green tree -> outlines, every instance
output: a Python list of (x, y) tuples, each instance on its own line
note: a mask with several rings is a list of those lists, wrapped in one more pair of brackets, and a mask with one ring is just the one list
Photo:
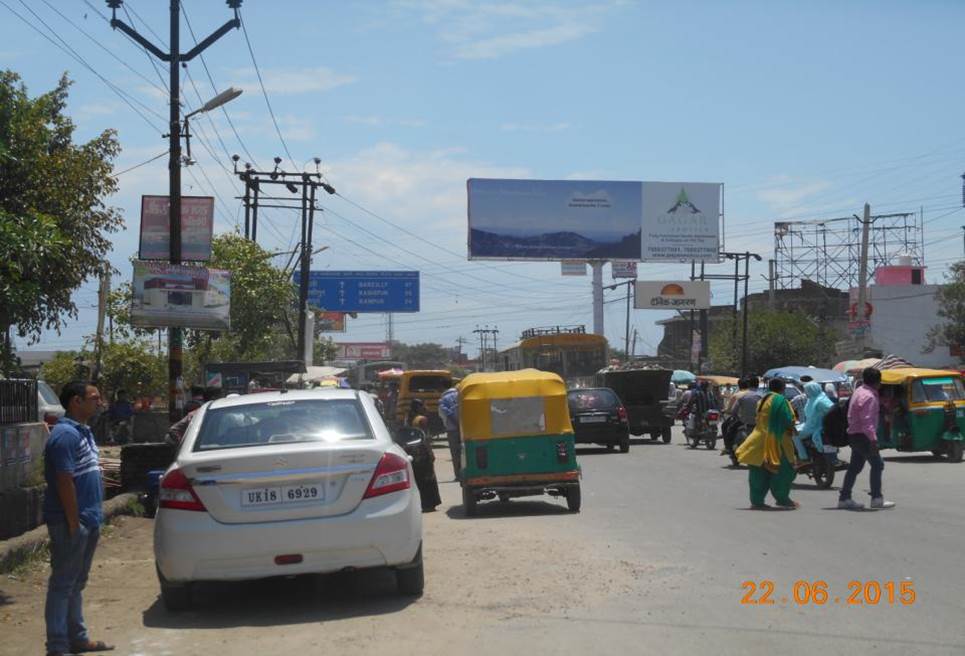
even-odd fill
[(127, 390), (131, 396), (148, 396), (163, 395), (167, 389), (167, 360), (153, 352), (148, 344), (142, 341), (106, 343), (102, 351), (102, 368), (100, 381), (109, 395), (121, 389)]
[[(114, 130), (107, 130), (84, 144), (73, 143), (74, 124), (65, 112), (70, 82), (64, 75), (54, 90), (31, 99), (17, 73), (3, 70), (0, 74), (0, 332), (14, 326), (21, 337), (37, 337), (45, 329), (61, 330), (68, 318), (77, 318), (77, 309), (71, 294), (88, 278), (98, 274), (111, 247), (108, 236), (123, 224), (119, 213), (104, 202), (118, 187), (110, 172), (120, 148)], [(5, 339), (0, 342), (0, 369), (7, 373), (13, 366), (13, 357)]]
[(271, 264), (272, 253), (236, 233), (224, 233), (213, 239), (210, 267), (229, 270), (231, 274), (231, 330), (221, 333), (187, 330), (186, 339), (190, 354), (185, 361), (185, 380), (199, 382), (201, 371), (208, 362), (243, 361), (256, 361), (293, 358), (297, 352), (297, 319), (296, 292), (289, 273)]
[[(794, 311), (772, 311), (763, 309), (753, 311), (748, 318), (748, 372), (761, 373), (772, 367), (786, 365), (801, 365), (830, 366), (834, 357), (834, 333), (803, 313)], [(737, 344), (733, 342), (733, 319), (722, 320), (714, 323), (709, 345), (711, 366), (716, 373), (739, 372), (741, 367), (742, 316), (738, 315)]]
[(85, 357), (80, 352), (72, 351), (58, 352), (52, 360), (43, 364), (40, 370), (39, 378), (45, 381), (58, 391), (66, 383), (79, 378), (84, 374), (78, 364), (78, 357)]
[(930, 329), (928, 333), (928, 351), (934, 350), (935, 346), (947, 346), (957, 348), (961, 360), (965, 363), (965, 259), (952, 265), (949, 279), (936, 294), (936, 299), (940, 305), (937, 314), (942, 321)]

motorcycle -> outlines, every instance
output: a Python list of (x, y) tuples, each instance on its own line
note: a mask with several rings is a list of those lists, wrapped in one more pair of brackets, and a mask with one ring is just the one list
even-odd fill
[(733, 448), (727, 453), (733, 466), (738, 468), (740, 464), (735, 453), (741, 444), (745, 441), (752, 431), (753, 427), (740, 422), (738, 422), (738, 425), (733, 428), (735, 432), (733, 443)]
[(684, 431), (685, 438), (689, 447), (693, 449), (703, 443), (708, 450), (712, 450), (716, 448), (716, 444), (718, 437), (718, 426), (721, 416), (719, 411), (711, 409), (705, 412), (703, 417), (697, 416), (688, 419)]
[(809, 457), (809, 461), (799, 464), (796, 472), (805, 474), (814, 481), (818, 489), (829, 489), (833, 485), (836, 469), (839, 465), (835, 453), (825, 453), (818, 451), (810, 439), (804, 439), (804, 445)]

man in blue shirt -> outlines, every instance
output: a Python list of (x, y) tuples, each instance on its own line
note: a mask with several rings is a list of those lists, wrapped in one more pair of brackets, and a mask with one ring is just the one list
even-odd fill
[(103, 519), (102, 514), (103, 489), (97, 448), (91, 430), (87, 424), (99, 409), (100, 397), (97, 387), (78, 381), (65, 384), (60, 395), (60, 401), (67, 413), (53, 428), (44, 451), (44, 464), (47, 487), (44, 502), (44, 513), (50, 539), (51, 573), (48, 584), (45, 612), (47, 638), (46, 649), (48, 655), (101, 651), (114, 648), (99, 641), (90, 641), (82, 612), (82, 592), (86, 584)]
[(440, 397), (438, 413), (442, 421), (447, 434), (447, 439), (452, 459), (455, 480), (460, 480), (461, 458), (461, 437), (459, 423), (458, 392), (456, 388), (452, 386)]

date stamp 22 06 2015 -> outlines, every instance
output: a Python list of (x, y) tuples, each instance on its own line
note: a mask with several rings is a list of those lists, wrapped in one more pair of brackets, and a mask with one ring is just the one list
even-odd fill
[(741, 587), (744, 593), (739, 602), (743, 605), (766, 606), (795, 604), (799, 606), (810, 605), (816, 606), (833, 605), (862, 606), (895, 605), (911, 606), (916, 603), (918, 597), (912, 580), (896, 581), (892, 580), (884, 581), (871, 580), (867, 581), (852, 580), (847, 583), (847, 593), (836, 594), (825, 580), (798, 580), (793, 583), (788, 595), (779, 591), (774, 581), (769, 579), (763, 579), (758, 581), (748, 580), (741, 583)]

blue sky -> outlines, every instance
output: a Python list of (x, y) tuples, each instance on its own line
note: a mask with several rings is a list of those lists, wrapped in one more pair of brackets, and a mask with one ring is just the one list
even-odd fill
[[(305, 166), (315, 155), (342, 197), (324, 197), (315, 242), (331, 247), (314, 259), (314, 269), (421, 269), (422, 313), (395, 316), (396, 339), (451, 344), (480, 325), (498, 326), (503, 345), (531, 326), (591, 323), (589, 278), (561, 278), (558, 264), (466, 261), (466, 178), (474, 177), (721, 181), (725, 184), (727, 246), (762, 253), (751, 290), (763, 289), (775, 219), (849, 216), (870, 201), (873, 212), (924, 211), (927, 276), (933, 282), (962, 250), (961, 172), (965, 169), (962, 74), (965, 3), (949, 1), (751, 2), (466, 2), (459, 0), (409, 0), (353, 3), (246, 0), (241, 11), (272, 107), (294, 162), (290, 162), (270, 119), (242, 33), (232, 31), (203, 55), (216, 87), (241, 86), (246, 93), (226, 107), (234, 131), (221, 111), (193, 122), (195, 164), (184, 175), (185, 194), (218, 195), (216, 230), (233, 230), (241, 215), (229, 152), (266, 167), (279, 154), (289, 170)], [(116, 165), (118, 172), (165, 151), (163, 85), (146, 54), (105, 23), (106, 7), (101, 1), (31, 0), (1, 0), (0, 66), (20, 72), (33, 94), (48, 90), (64, 70), (74, 79), (70, 105), (81, 139), (115, 127), (124, 150)], [(110, 201), (124, 211), (129, 229), (116, 237), (111, 262), (129, 278), (141, 194), (166, 194), (165, 157), (120, 176), (120, 192)], [(19, 348), (76, 348), (95, 327), (96, 284), (91, 280), (76, 296), (82, 315), (61, 335), (45, 334), (36, 346), (18, 339)], [(44, 32), (40, 18), (103, 76), (146, 106), (139, 117), (100, 79), (26, 26), (11, 9)], [(185, 12), (199, 39), (231, 17), (223, 2), (185, 0)], [(167, 1), (128, 0), (125, 4), (139, 29), (167, 36)], [(275, 210), (259, 230), (266, 247), (290, 249), (296, 216)], [(188, 110), (215, 94), (200, 61), (194, 61), (184, 82)], [(380, 314), (352, 320), (342, 341), (376, 341), (385, 337), (385, 320)], [(637, 351), (653, 352), (661, 333), (652, 323), (668, 314), (638, 310), (631, 319), (643, 339)], [(607, 336), (622, 347), (623, 303), (607, 304)], [(690, 267), (643, 264), (640, 278), (669, 279), (686, 275)], [(715, 288), (716, 302), (727, 302), (727, 282)]]

